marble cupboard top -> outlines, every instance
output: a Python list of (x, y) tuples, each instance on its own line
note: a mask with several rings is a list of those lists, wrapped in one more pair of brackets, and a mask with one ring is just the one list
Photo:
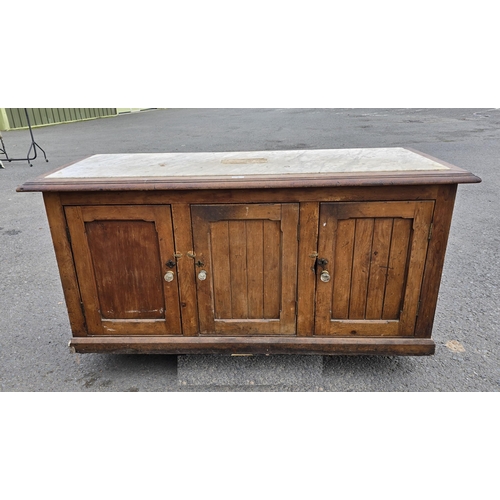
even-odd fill
[(449, 170), (449, 167), (406, 149), (398, 148), (336, 149), (318, 150), (268, 151), (236, 152), (181, 153), (97, 154), (47, 175), (45, 179), (121, 178), (140, 177), (205, 177), (210, 176), (238, 178), (249, 176), (346, 173), (361, 172), (385, 172)]

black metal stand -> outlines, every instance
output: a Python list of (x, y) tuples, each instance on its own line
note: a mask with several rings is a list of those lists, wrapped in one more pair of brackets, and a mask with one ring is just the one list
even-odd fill
[[(45, 151), (38, 145), (34, 139), (33, 133), (29, 116), (27, 109), (25, 107), (25, 112), (27, 120), (30, 135), (31, 139), (31, 144), (26, 158), (10, 158), (7, 153), (4, 146), (3, 140), (0, 133), (0, 140), (1, 144), (0, 153), (6, 155), (4, 160), (9, 162), (14, 161), (28, 161), (29, 166), (32, 167), (31, 161), (37, 158), (37, 147), (43, 154), (46, 162), (48, 162)], [(30, 158), (30, 154), (33, 149), (34, 156)], [(0, 162), (0, 168), (4, 168), (1, 161)]]

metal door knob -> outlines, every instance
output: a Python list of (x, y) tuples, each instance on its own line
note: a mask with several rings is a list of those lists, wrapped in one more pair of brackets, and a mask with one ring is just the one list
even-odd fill
[(207, 274), (205, 270), (201, 270), (198, 274), (198, 279), (201, 281), (206, 280), (207, 276)]
[(174, 277), (174, 273), (172, 271), (168, 271), (164, 276), (164, 278), (166, 282), (170, 282), (173, 281)]
[(326, 270), (325, 270), (321, 272), (320, 278), (322, 282), (329, 282), (330, 280), (330, 275), (328, 271)]

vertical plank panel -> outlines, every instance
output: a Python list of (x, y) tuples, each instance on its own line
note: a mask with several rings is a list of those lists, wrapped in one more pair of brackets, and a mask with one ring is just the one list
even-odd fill
[(316, 284), (315, 263), (318, 251), (319, 202), (306, 202), (300, 204), (300, 219), (299, 230), (300, 228), (298, 267), (298, 292), (297, 333), (298, 336), (310, 336), (314, 334), (315, 300)]
[[(207, 272), (207, 279), (203, 281), (196, 279), (196, 284), (198, 304), (199, 322), (199, 327), (200, 333), (211, 333), (215, 332), (214, 314), (212, 298), (212, 284), (213, 280), (210, 251), (210, 223), (204, 218), (203, 207), (197, 206), (192, 206), (191, 208), (194, 245), (196, 260), (204, 263), (203, 269)], [(196, 268), (196, 273), (199, 273), (200, 268)]]
[(370, 270), (370, 260), (373, 237), (374, 218), (367, 218), (365, 219), (356, 219), (355, 241), (353, 257), (353, 265), (351, 283), (351, 295), (349, 311), (349, 318), (354, 319), (364, 319), (366, 312), (366, 305), (368, 286), (368, 281)]
[(255, 319), (264, 317), (264, 273), (263, 222), (259, 220), (251, 220), (246, 222), (247, 250), (248, 282), (248, 318)]
[(175, 251), (180, 256), (177, 260), (177, 269), (181, 310), (182, 330), (184, 336), (193, 336), (198, 334), (198, 314), (195, 275), (195, 270), (194, 259), (187, 256), (188, 251), (193, 253), (194, 249), (192, 235), (192, 228), (190, 208), (189, 204), (171, 204), (174, 231)]
[(244, 319), (248, 318), (248, 304), (247, 281), (246, 223), (243, 221), (228, 221), (229, 230), (231, 278), (231, 297), (232, 317), (236, 319)]
[(434, 207), (433, 203), (429, 201), (425, 201), (417, 203), (413, 225), (413, 236), (411, 244), (408, 275), (405, 286), (403, 304), (403, 311), (400, 318), (400, 330), (402, 335), (412, 335), (414, 331), (424, 268), (427, 253), (429, 228)]
[(296, 307), (297, 263), (298, 241), (298, 231), (299, 213), (298, 204), (282, 204), (282, 218), (281, 222), (282, 240), (282, 291), (280, 333), (287, 334), (296, 334)]
[(213, 275), (213, 285), (215, 316), (217, 318), (232, 318), (231, 297), (231, 273), (229, 257), (230, 253), (229, 248), (229, 233), (227, 221), (220, 221), (210, 223), (211, 231), (211, 251)]
[[(166, 205), (154, 206), (155, 220), (155, 224), (157, 229), (159, 246), (161, 258), (161, 262), (163, 266), (162, 275), (170, 269), (166, 265), (167, 260), (175, 260), (175, 249), (174, 244), (172, 214), (170, 206)], [(165, 309), (166, 331), (171, 334), (182, 334), (179, 293), (178, 272), (174, 272), (174, 280), (171, 282), (162, 281), (165, 300)]]
[(335, 247), (334, 268), (333, 291), (332, 319), (347, 319), (349, 315), (350, 289), (352, 268), (355, 228), (355, 219), (338, 220), (337, 239)]
[(368, 289), (366, 311), (366, 319), (382, 319), (383, 303), (385, 292), (385, 287), (388, 269), (388, 263), (390, 244), (392, 232), (393, 219), (385, 218), (375, 219), (374, 229)]
[(387, 279), (382, 319), (399, 319), (404, 284), (406, 272), (409, 243), (411, 234), (411, 228), (412, 220), (398, 218), (394, 220), (389, 259)]
[[(336, 216), (336, 204), (321, 204), (319, 223), (319, 231), (318, 258), (327, 260), (326, 269), (331, 273), (331, 278), (329, 282), (323, 282), (319, 278), (324, 267), (318, 266), (316, 270), (317, 291), (316, 294), (316, 312), (314, 330), (316, 334), (320, 335), (327, 334), (330, 330), (330, 323), (332, 316), (333, 290), (336, 273), (336, 265), (335, 260), (336, 256), (335, 247), (337, 240), (337, 229), (340, 224)], [(299, 289), (299, 304), (300, 302), (300, 287)], [(339, 267), (339, 277), (341, 270)]]
[(264, 246), (264, 318), (269, 319), (279, 319), (281, 296), (281, 235), (278, 222), (263, 220)]

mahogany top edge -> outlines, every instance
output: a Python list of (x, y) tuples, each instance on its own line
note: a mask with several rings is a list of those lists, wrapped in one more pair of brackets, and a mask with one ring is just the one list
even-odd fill
[(233, 178), (225, 176), (139, 177), (130, 177), (46, 178), (50, 175), (78, 162), (57, 168), (21, 185), (17, 188), (17, 192), (104, 191), (135, 191), (213, 189), (256, 189), (279, 188), (336, 187), (410, 185), (476, 183), (482, 182), (479, 177), (463, 169), (410, 148), (404, 148), (448, 168), (441, 170), (419, 170), (364, 172), (301, 173), (282, 175), (246, 175), (242, 178)]

